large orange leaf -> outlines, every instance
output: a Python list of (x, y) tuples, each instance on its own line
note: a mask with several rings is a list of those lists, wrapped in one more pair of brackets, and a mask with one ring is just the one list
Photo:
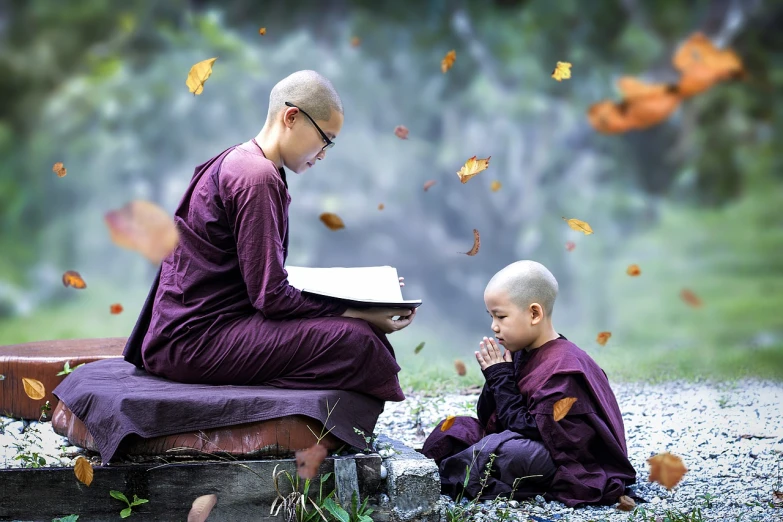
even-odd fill
[(440, 431), (444, 432), (451, 428), (453, 426), (456, 417), (453, 415), (448, 415), (442, 424), (441, 423)]
[(46, 394), (45, 386), (42, 382), (36, 379), (28, 378), (22, 378), (23, 386), (25, 392), (31, 399), (36, 400), (40, 400), (44, 398)]
[(90, 486), (93, 480), (94, 474), (93, 468), (91, 464), (87, 459), (82, 456), (78, 456), (75, 462), (74, 469), (75, 476), (78, 480), (86, 485), (86, 486)]
[(660, 94), (642, 96), (638, 96), (625, 101), (625, 115), (631, 123), (633, 129), (642, 130), (659, 124), (666, 120), (679, 106), (681, 99), (679, 95), (673, 90)]
[(574, 397), (566, 397), (555, 402), (553, 406), (553, 417), (556, 422), (564, 418), (570, 410), (573, 405), (578, 399)]
[(159, 264), (175, 249), (179, 242), (179, 233), (172, 218), (167, 212), (157, 205), (147, 201), (135, 200), (128, 203), (120, 209), (111, 211), (105, 214), (104, 219), (109, 229), (112, 241), (118, 246), (136, 251), (155, 264)]
[(670, 490), (679, 482), (688, 470), (682, 461), (681, 458), (668, 452), (664, 452), (649, 458), (647, 461), (650, 466), (649, 481), (659, 483)]
[(189, 91), (195, 95), (199, 95), (203, 92), (203, 88), (205, 83), (212, 73), (212, 67), (217, 58), (215, 57), (194, 64), (190, 69), (187, 76), (186, 83)]
[(298, 475), (304, 479), (311, 479), (315, 477), (321, 464), (327, 456), (328, 452), (326, 448), (318, 443), (313, 446), (304, 450), (296, 451), (295, 455)]
[(470, 179), (479, 173), (488, 168), (489, 162), (491, 156), (484, 159), (477, 159), (477, 155), (469, 158), (457, 173), (460, 179), (461, 183), (465, 184)]
[(623, 133), (633, 129), (633, 123), (627, 116), (624, 111), (624, 107), (610, 100), (604, 100), (590, 106), (587, 113), (589, 122), (598, 132), (605, 134), (614, 134)]

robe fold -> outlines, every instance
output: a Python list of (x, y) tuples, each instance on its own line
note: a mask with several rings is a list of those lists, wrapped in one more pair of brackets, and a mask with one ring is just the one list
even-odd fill
[[(561, 335), (537, 349), (513, 353), (513, 363), (499, 363), (485, 369), (486, 382), (478, 402), (477, 419), (459, 416), (449, 430), (441, 432), (438, 426), (426, 440), (422, 452), (425, 456), (435, 459), (439, 466), (443, 492), (453, 496), (460, 490), (465, 479), (465, 464), (487, 462), (489, 451), (497, 453), (494, 470), (480, 499), (496, 498), (497, 493), (509, 494), (514, 478), (500, 468), (506, 467), (542, 475), (532, 483), (527, 479), (520, 481), (530, 490), (518, 489), (514, 497), (519, 500), (535, 495), (536, 485), (546, 485), (544, 499), (559, 501), (570, 507), (586, 504), (614, 504), (636, 480), (636, 472), (628, 459), (622, 416), (606, 375), (590, 356)], [(554, 402), (567, 397), (576, 397), (576, 401), (563, 419), (555, 422), (553, 414)], [(499, 444), (496, 435), (511, 437), (510, 433), (527, 442), (527, 447)], [(479, 490), (472, 472), (465, 494), (469, 499)], [(540, 453), (543, 448), (552, 462), (551, 475), (547, 460)]]
[(288, 253), (288, 209), (291, 201), (285, 172), (267, 158), (254, 139), (231, 147), (197, 167), (173, 218), (181, 236), (178, 246), (163, 261), (124, 352), (125, 359), (152, 374), (182, 383), (266, 385), (299, 389), (335, 389), (362, 392), (382, 400), (399, 401), (404, 399), (397, 376), (400, 369), (387, 336), (364, 320), (340, 317), (348, 307), (330, 299), (304, 295), (289, 284), (284, 266)]

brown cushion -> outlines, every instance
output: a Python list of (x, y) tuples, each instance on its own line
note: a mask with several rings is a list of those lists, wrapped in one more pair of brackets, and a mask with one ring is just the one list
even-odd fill
[[(316, 438), (313, 433), (320, 434), (323, 427), (318, 421), (305, 416), (296, 415), (263, 421), (157, 437), (147, 439), (134, 435), (124, 439), (118, 450), (118, 454), (135, 455), (161, 455), (177, 447), (176, 454), (212, 454), (252, 457), (279, 457), (290, 456), (294, 451), (307, 448), (315, 444)], [(67, 438), (71, 444), (94, 451), (99, 452), (97, 445), (81, 420), (69, 410), (65, 404), (60, 402), (53, 412), (52, 425), (55, 432)], [(320, 442), (329, 450), (334, 450), (345, 444), (339, 439), (328, 433)]]
[[(127, 338), (118, 338), (58, 340), (36, 342), (4, 346), (0, 346), (0, 411), (3, 415), (26, 419), (38, 419), (41, 414), (40, 409), (48, 399), (53, 412), (59, 401), (51, 392), (66, 376), (56, 376), (63, 368), (67, 360), (71, 368), (83, 363), (88, 363), (107, 358), (121, 358)], [(37, 379), (45, 386), (46, 396), (39, 400), (34, 400), (26, 395), (21, 378)]]

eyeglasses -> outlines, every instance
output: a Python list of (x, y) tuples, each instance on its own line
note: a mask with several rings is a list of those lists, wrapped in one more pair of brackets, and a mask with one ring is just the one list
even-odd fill
[(286, 106), (297, 108), (301, 112), (311, 121), (321, 135), (326, 144), (322, 149), (322, 152), (331, 148), (336, 144), (330, 140), (320, 127), (318, 125), (312, 117), (303, 110), (295, 105), (289, 102), (284, 102)]

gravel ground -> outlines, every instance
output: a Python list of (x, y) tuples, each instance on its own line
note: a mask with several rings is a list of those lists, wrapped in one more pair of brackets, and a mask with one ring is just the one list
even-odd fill
[[(499, 520), (502, 508), (509, 508), (510, 520), (567, 522), (649, 520), (667, 522), (666, 512), (692, 514), (699, 507), (703, 518), (670, 518), (669, 521), (783, 521), (783, 506), (774, 502), (773, 491), (783, 491), (783, 383), (746, 380), (731, 384), (685, 383), (615, 385), (614, 389), (623, 414), (630, 458), (638, 474), (634, 493), (650, 502), (637, 505), (637, 514), (619, 511), (613, 506), (571, 509), (558, 502), (544, 502), (541, 497), (523, 502), (482, 506), (483, 513), (474, 514), (469, 520)], [(375, 431), (420, 449), (427, 434), (447, 415), (475, 415), (477, 389), (460, 394), (429, 397), (413, 393), (402, 403), (388, 403)], [(19, 421), (0, 416), (0, 467), (20, 467), (23, 461), (15, 459), (20, 443), (26, 450), (23, 454), (31, 458), (34, 452), (44, 459), (46, 466), (72, 466), (75, 458), (84, 452), (53, 432), (49, 423)], [(647, 457), (669, 450), (683, 459), (688, 471), (672, 492), (657, 483), (649, 483)], [(443, 495), (444, 508), (454, 508), (454, 503)], [(640, 512), (642, 507), (648, 512), (646, 517)]]

